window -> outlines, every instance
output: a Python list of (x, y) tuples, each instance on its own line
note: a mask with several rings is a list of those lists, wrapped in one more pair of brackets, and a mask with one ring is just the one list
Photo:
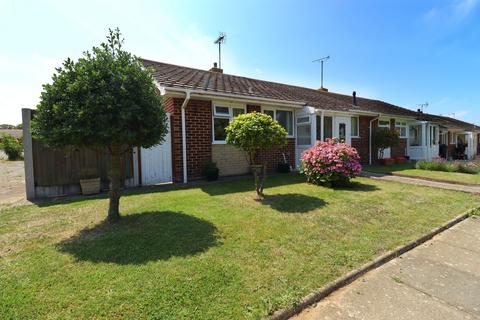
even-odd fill
[(359, 118), (357, 117), (351, 117), (351, 136), (354, 137), (358, 137), (359, 135)]
[(386, 120), (379, 120), (378, 123), (378, 127), (381, 128), (390, 128), (390, 121)]
[(297, 127), (297, 145), (311, 145), (311, 124), (307, 123), (309, 124), (305, 124), (299, 125)]
[(409, 134), (410, 146), (421, 146), (422, 144), (422, 125), (414, 125), (410, 127)]
[(431, 126), (430, 129), (430, 145), (433, 146), (437, 145), (437, 127), (433, 126)]
[(263, 110), (264, 113), (269, 115), (274, 119), (278, 121), (280, 125), (282, 125), (287, 132), (288, 137), (289, 136), (293, 136), (294, 134), (293, 125), (294, 127), (293, 118), (293, 111), (285, 110), (269, 109), (265, 109), (267, 110)]
[(341, 142), (345, 142), (346, 140), (346, 124), (344, 123), (339, 123), (339, 137), (338, 137)]
[(407, 123), (402, 121), (396, 121), (395, 123), (395, 127), (399, 134), (401, 138), (407, 138)]
[(323, 130), (324, 134), (324, 140), (329, 139), (331, 139), (333, 136), (333, 117), (328, 116), (324, 116), (324, 126)]
[(228, 125), (230, 120), (235, 117), (246, 112), (244, 107), (217, 105), (215, 105), (213, 111), (213, 142), (224, 142), (226, 138), (226, 134), (225, 129)]

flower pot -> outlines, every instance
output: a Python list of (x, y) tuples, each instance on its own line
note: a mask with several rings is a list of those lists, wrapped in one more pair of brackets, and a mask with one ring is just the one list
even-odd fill
[(100, 192), (100, 178), (94, 178), (90, 179), (80, 179), (80, 183), (83, 196), (84, 195), (96, 194)]

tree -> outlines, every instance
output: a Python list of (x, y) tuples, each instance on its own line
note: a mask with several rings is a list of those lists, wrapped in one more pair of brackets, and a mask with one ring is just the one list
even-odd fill
[(286, 138), (287, 132), (279, 123), (268, 115), (262, 113), (254, 112), (237, 116), (229, 124), (226, 128), (226, 142), (244, 150), (248, 154), (248, 159), (254, 175), (256, 192), (258, 196), (263, 196), (263, 190), (266, 177), (266, 152), (274, 147), (278, 147), (286, 144)]
[(97, 47), (93, 47), (92, 52), (84, 52), (83, 56), (76, 62), (68, 58), (52, 77), (53, 83), (44, 85), (40, 103), (32, 120), (32, 135), (54, 149), (66, 149), (90, 148), (108, 150), (111, 156), (109, 175), (110, 186), (109, 195), (109, 205), (107, 221), (115, 222), (120, 219), (119, 202), (124, 181), (122, 158), (123, 154), (129, 152), (135, 146), (149, 148), (162, 142), (167, 131), (167, 118), (150, 71), (144, 68), (136, 57), (122, 49), (123, 40), (118, 29), (109, 31), (106, 42)]
[(373, 142), (375, 147), (379, 152), (379, 158), (383, 160), (385, 149), (399, 145), (400, 139), (398, 131), (385, 128), (378, 128), (374, 131), (373, 138)]
[(22, 158), (22, 154), (23, 150), (22, 141), (21, 139), (18, 139), (13, 136), (5, 133), (0, 136), (0, 150), (3, 150), (7, 156), (9, 161), (10, 160), (18, 160)]

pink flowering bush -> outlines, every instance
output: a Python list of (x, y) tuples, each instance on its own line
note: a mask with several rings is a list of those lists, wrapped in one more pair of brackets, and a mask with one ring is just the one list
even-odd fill
[(362, 168), (360, 162), (360, 158), (356, 149), (344, 143), (340, 143), (334, 139), (329, 139), (325, 142), (318, 141), (316, 145), (303, 152), (301, 158), (301, 173), (306, 175), (308, 182), (320, 185), (335, 186), (339, 186), (348, 184), (351, 178), (355, 177), (361, 172)]

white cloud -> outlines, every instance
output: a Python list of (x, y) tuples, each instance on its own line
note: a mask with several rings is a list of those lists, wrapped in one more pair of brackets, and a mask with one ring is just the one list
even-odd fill
[(461, 22), (467, 18), (474, 11), (478, 4), (479, 0), (455, 0), (444, 6), (436, 6), (430, 9), (424, 16), (424, 20), (428, 22), (432, 22), (446, 24), (456, 24)]

